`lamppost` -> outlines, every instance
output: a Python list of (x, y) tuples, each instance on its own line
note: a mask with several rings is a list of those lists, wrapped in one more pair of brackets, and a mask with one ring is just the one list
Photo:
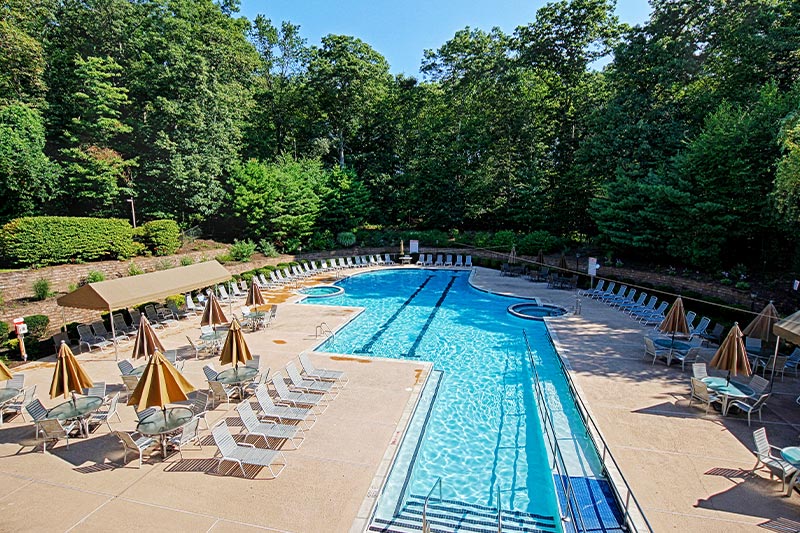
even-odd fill
[(128, 201), (126, 202), (130, 203), (131, 207), (132, 217), (133, 228), (136, 228), (136, 220), (134, 203), (134, 199), (132, 197), (126, 200)]

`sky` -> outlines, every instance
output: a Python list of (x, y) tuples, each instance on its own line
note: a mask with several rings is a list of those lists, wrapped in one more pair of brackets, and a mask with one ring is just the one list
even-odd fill
[[(300, 26), (300, 32), (309, 45), (319, 45), (321, 37), (330, 34), (342, 34), (360, 38), (385, 57), (390, 65), (392, 73), (418, 76), (424, 49), (437, 49), (454, 36), (455, 32), (468, 26), (487, 31), (496, 26), (509, 35), (516, 27), (533, 21), (538, 8), (547, 3), (544, 0), (345, 0), (241, 0), (241, 14), (252, 20), (258, 14), (263, 14), (277, 26), (284, 20)], [(617, 0), (617, 14), (620, 20), (632, 25), (644, 23), (651, 11), (647, 0)]]

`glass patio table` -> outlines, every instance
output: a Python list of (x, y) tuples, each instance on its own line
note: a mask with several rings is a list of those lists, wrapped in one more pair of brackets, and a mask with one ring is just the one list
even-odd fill
[(727, 415), (730, 401), (737, 399), (744, 399), (750, 397), (754, 394), (754, 390), (747, 385), (733, 381), (728, 381), (727, 378), (707, 376), (701, 379), (713, 392), (723, 395), (722, 415)]
[(21, 389), (11, 388), (2, 388), (0, 391), (0, 427), (3, 423), (3, 413), (4, 405), (12, 400), (16, 397), (21, 393)]
[(45, 418), (52, 419), (57, 419), (62, 421), (77, 420), (79, 424), (81, 435), (88, 436), (88, 427), (87, 420), (90, 415), (102, 406), (104, 398), (96, 396), (85, 396), (66, 401), (49, 410)]
[(242, 389), (242, 385), (251, 381), (255, 378), (260, 369), (244, 366), (238, 366), (221, 371), (214, 380), (229, 385), (233, 385), (239, 389), (239, 397), (244, 399), (244, 394)]
[(664, 348), (670, 348), (682, 352), (688, 351), (692, 346), (688, 343), (683, 341), (677, 340), (673, 340), (669, 338), (658, 338), (654, 339), (654, 343), (658, 346)]
[(194, 415), (192, 409), (185, 407), (172, 407), (165, 410), (159, 410), (138, 422), (137, 431), (143, 435), (154, 437), (158, 437), (161, 450), (162, 458), (166, 458), (167, 445), (170, 435), (174, 434), (190, 421)]
[(780, 454), (783, 459), (798, 469), (787, 483), (787, 489), (786, 496), (790, 497), (794, 486), (800, 472), (800, 447), (793, 446), (781, 449)]

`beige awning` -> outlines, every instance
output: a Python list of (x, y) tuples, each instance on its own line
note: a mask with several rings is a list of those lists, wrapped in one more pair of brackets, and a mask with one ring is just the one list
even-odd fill
[(168, 296), (186, 293), (193, 290), (229, 280), (232, 276), (218, 261), (209, 261), (191, 265), (145, 274), (88, 284), (56, 300), (59, 306), (106, 311), (124, 308), (148, 302), (164, 300)]
[(800, 311), (799, 311), (773, 324), (773, 333), (783, 339), (796, 345), (800, 345)]

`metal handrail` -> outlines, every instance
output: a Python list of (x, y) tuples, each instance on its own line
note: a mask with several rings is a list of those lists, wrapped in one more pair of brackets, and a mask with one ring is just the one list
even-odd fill
[[(639, 516), (643, 522), (647, 532), (652, 533), (653, 530), (640, 504), (611, 451), (594, 419), (589, 413), (588, 409), (580, 396), (563, 359), (558, 352), (554, 350), (557, 359), (579, 413), (587, 429), (587, 433), (600, 458), (602, 466), (606, 474), (610, 478), (609, 464), (613, 467), (616, 475), (625, 487), (626, 492), (624, 496), (620, 493), (616, 482), (609, 483), (615, 495), (617, 502), (622, 506), (626, 522), (633, 531), (641, 531), (632, 517), (630, 512), (632, 503), (638, 512)], [(530, 349), (525, 332), (523, 331), (529, 351)], [(548, 339), (553, 343), (548, 330)]]
[(335, 333), (331, 329), (325, 321), (316, 326), (315, 331), (315, 338), (319, 338), (320, 336), (331, 337), (335, 338)]
[(422, 516), (422, 529), (423, 533), (430, 533), (430, 526), (427, 520), (427, 510), (429, 501), (434, 491), (438, 485), (438, 490), (439, 494), (438, 501), (441, 502), (442, 500), (442, 482), (441, 477), (438, 477), (429, 491), (424, 501)]
[(501, 496), (501, 491), (498, 487), (497, 496), (497, 518), (498, 530), (497, 528), (498, 533), (502, 533), (502, 519)]

